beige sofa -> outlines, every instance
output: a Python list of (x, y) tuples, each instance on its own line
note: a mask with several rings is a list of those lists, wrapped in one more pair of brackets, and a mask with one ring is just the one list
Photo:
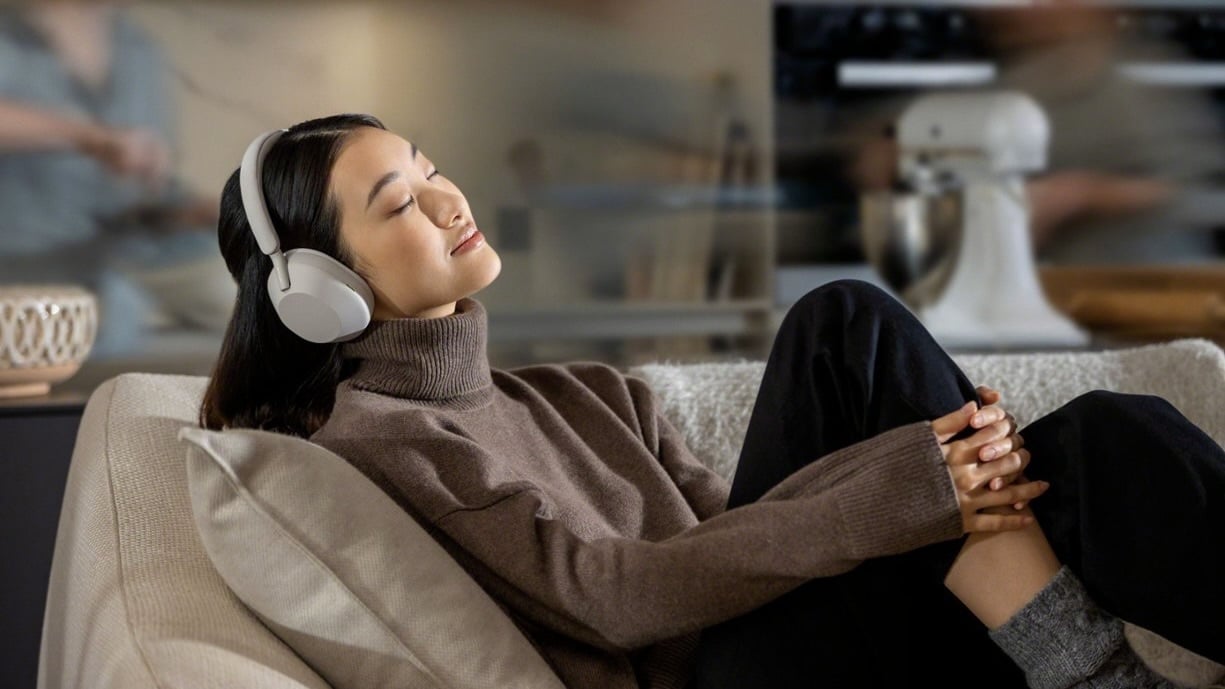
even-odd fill
[[(156, 374), (123, 374), (106, 382), (93, 393), (82, 420), (68, 480), (50, 580), (39, 666), (38, 689), (115, 689), (223, 687), (329, 688), (328, 684), (233, 595), (212, 565), (193, 522), (179, 429), (193, 423), (205, 378)], [(1221, 401), (1225, 387), (1225, 353), (1208, 341), (1190, 340), (1123, 351), (964, 356), (957, 359), (975, 382), (997, 386), (1022, 425), (1083, 391), (1097, 388), (1163, 395), (1219, 442), (1225, 441), (1225, 415)], [(725, 475), (730, 477), (762, 369), (761, 361), (735, 363), (641, 366), (630, 371), (650, 383), (698, 456)], [(1224, 668), (1185, 651), (1141, 629), (1128, 626), (1129, 640), (1156, 669), (1188, 685), (1207, 686), (1223, 680)]]

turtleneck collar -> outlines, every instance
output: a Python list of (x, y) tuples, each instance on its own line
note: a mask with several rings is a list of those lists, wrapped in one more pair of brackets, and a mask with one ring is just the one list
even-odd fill
[(487, 353), (487, 315), (483, 306), (469, 297), (457, 302), (455, 314), (437, 318), (408, 318), (373, 322), (361, 336), (341, 346), (343, 359), (357, 361), (357, 370), (348, 381), (356, 388), (407, 399), (445, 403), (445, 406), (468, 408), (483, 405), (492, 393), (492, 382)]

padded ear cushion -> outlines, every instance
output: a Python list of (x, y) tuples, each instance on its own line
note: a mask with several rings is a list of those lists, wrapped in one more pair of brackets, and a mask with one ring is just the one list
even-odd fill
[(308, 341), (318, 343), (340, 342), (356, 337), (370, 324), (374, 301), (370, 288), (362, 278), (338, 261), (320, 252), (308, 249), (296, 249), (285, 252), (291, 288), (281, 291), (274, 272), (269, 274), (268, 289), (273, 305), (284, 324), (297, 335)]

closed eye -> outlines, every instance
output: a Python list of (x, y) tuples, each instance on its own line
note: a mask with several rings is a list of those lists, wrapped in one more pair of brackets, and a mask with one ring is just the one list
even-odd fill
[[(404, 204), (392, 210), (390, 214), (392, 216), (398, 215), (403, 213), (410, 209), (415, 203), (415, 197), (410, 197)], [(429, 180), (440, 174), (440, 170), (436, 169), (425, 178)]]
[(410, 197), (407, 202), (400, 206), (394, 209), (390, 214), (392, 216), (398, 215), (406, 212), (409, 208), (415, 204), (415, 197)]

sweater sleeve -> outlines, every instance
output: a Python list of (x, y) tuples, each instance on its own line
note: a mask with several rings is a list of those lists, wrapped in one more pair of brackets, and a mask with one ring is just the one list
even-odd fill
[(698, 519), (703, 521), (725, 510), (730, 487), (725, 479), (695, 456), (686, 443), (683, 435), (665, 415), (655, 393), (645, 381), (628, 375), (624, 380), (637, 420), (638, 431), (646, 445), (675, 484)]
[(890, 431), (816, 460), (754, 503), (718, 514), (662, 542), (617, 538), (582, 539), (548, 516), (544, 496), (527, 487), (482, 508), (461, 510), (441, 516), (433, 526), (453, 545), (452, 551), (493, 593), (524, 618), (602, 648), (636, 648), (701, 629), (753, 609), (812, 578), (844, 573), (866, 558), (894, 554), (961, 535), (961, 521), (951, 482), (929, 423), (916, 423)]

